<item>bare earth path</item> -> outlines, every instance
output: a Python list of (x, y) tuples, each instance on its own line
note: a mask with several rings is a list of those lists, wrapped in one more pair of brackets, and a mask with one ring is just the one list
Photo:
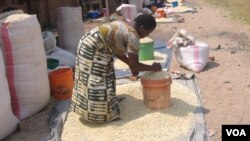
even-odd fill
[[(249, 111), (250, 103), (249, 101), (250, 97), (250, 49), (250, 26), (231, 19), (226, 11), (220, 7), (208, 5), (204, 0), (185, 0), (197, 9), (198, 13), (189, 13), (179, 14), (185, 18), (185, 23), (158, 24), (157, 29), (150, 36), (155, 39), (169, 40), (174, 33), (179, 29), (184, 28), (197, 39), (206, 43), (209, 44), (210, 50), (209, 56), (215, 56), (215, 61), (208, 63), (203, 72), (195, 73), (202, 95), (202, 100), (205, 111), (205, 117), (207, 128), (212, 140), (221, 140), (221, 124), (250, 124), (250, 109)], [(170, 71), (177, 70), (188, 73), (194, 73), (179, 66), (174, 57)]]

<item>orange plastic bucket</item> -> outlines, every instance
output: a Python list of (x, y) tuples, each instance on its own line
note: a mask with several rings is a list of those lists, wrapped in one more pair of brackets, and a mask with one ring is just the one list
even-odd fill
[(157, 9), (157, 11), (156, 11), (158, 16), (156, 17), (159, 18), (166, 18), (166, 15), (164, 9), (159, 9), (161, 8)]
[(59, 99), (57, 100), (66, 99), (70, 99), (72, 97), (73, 85), (73, 72), (71, 68), (63, 68), (61, 69), (60, 69), (53, 71), (49, 73), (50, 85), (51, 89), (54, 99)]
[(143, 79), (142, 77), (141, 82), (143, 88), (143, 92), (144, 104), (148, 107), (152, 109), (162, 109), (167, 108), (171, 106), (171, 85), (172, 81), (171, 78), (167, 79), (155, 80), (151, 80)]

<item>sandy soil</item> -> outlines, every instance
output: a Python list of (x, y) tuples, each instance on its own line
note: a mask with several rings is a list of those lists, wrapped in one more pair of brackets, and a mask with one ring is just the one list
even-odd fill
[[(185, 23), (158, 24), (157, 30), (152, 33), (151, 37), (165, 40), (169, 40), (171, 37), (178, 29), (183, 28), (187, 30), (192, 35), (197, 39), (206, 43), (209, 44), (210, 49), (209, 56), (214, 56), (216, 61), (209, 62), (204, 70), (199, 73), (195, 73), (202, 95), (202, 100), (204, 107), (207, 130), (212, 140), (221, 140), (221, 126), (224, 124), (250, 124), (250, 112), (249, 108), (250, 104), (249, 100), (250, 96), (250, 82), (249, 78), (250, 72), (250, 65), (248, 64), (250, 59), (250, 41), (248, 37), (250, 37), (250, 26), (231, 19), (227, 11), (217, 6), (208, 5), (204, 0), (187, 0), (188, 3), (196, 8), (198, 12), (196, 13), (179, 14), (185, 18)], [(178, 70), (187, 73), (194, 73), (179, 66), (179, 65), (173, 57), (173, 62), (170, 71)]]
[[(207, 130), (210, 136), (211, 140), (221, 140), (221, 124), (250, 124), (250, 110), (247, 108), (250, 107), (250, 82), (249, 78), (250, 74), (250, 66), (248, 63), (250, 59), (250, 41), (248, 37), (250, 37), (250, 26), (231, 19), (227, 11), (217, 6), (208, 5), (204, 0), (186, 0), (189, 4), (196, 8), (198, 12), (194, 13), (184, 13), (179, 15), (186, 19), (184, 23), (176, 23), (158, 24), (156, 30), (149, 36), (154, 39), (160, 39), (166, 41), (168, 41), (175, 32), (182, 28), (186, 29), (189, 33), (199, 40), (209, 44), (210, 50), (209, 56), (215, 56), (215, 61), (209, 62), (203, 71), (199, 73), (195, 73), (202, 94), (202, 101), (204, 108), (206, 124)], [(18, 133), (14, 134), (7, 139), (13, 141), (22, 139), (27, 140), (32, 140), (30, 135), (27, 132), (23, 133)], [(178, 70), (185, 73), (194, 73), (184, 68), (180, 67), (173, 57), (173, 60), (170, 71)], [(84, 25), (86, 31), (90, 28), (96, 26), (92, 23), (88, 25), (87, 21)], [(41, 125), (35, 124), (35, 126), (43, 127)], [(46, 124), (46, 120), (40, 123)], [(27, 128), (32, 132), (33, 128)], [(34, 123), (39, 123), (37, 119)], [(43, 111), (42, 113), (47, 113), (47, 111)], [(44, 118), (47, 115), (42, 114)], [(37, 134), (42, 135), (39, 131)], [(38, 116), (41, 117), (41, 112)]]

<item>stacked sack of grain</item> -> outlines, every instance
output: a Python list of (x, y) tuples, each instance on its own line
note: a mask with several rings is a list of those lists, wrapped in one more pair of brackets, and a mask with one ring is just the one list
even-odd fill
[(0, 140), (1, 140), (10, 134), (16, 129), (18, 122), (18, 120), (14, 115), (11, 108), (11, 102), (9, 89), (5, 71), (5, 68), (3, 55), (1, 49), (0, 50), (0, 93), (1, 91), (0, 98), (0, 108), (1, 106), (0, 115), (0, 136)]
[(57, 45), (56, 39), (52, 32), (48, 31), (43, 31), (45, 32), (42, 32), (43, 37), (43, 41), (46, 54), (47, 58), (50, 58), (55, 59), (59, 61), (59, 65), (62, 66), (68, 66), (72, 68), (74, 68), (75, 67), (76, 57), (74, 54), (59, 47)]
[(82, 12), (81, 7), (59, 7), (57, 10), (57, 18), (58, 30), (59, 46), (64, 49), (74, 54), (76, 54), (79, 41), (82, 36), (83, 36), (84, 32), (82, 17)]
[(31, 116), (45, 107), (48, 103), (50, 98), (50, 94), (49, 81), (47, 71), (46, 57), (43, 45), (43, 41), (41, 29), (40, 25), (35, 15), (29, 15), (19, 11), (11, 11), (0, 15), (0, 45), (3, 52), (4, 60), (5, 60), (6, 74), (9, 86), (10, 93), (13, 112), (18, 119), (22, 120)]
[(129, 25), (133, 25), (134, 23), (134, 19), (137, 15), (138, 11), (137, 13), (137, 7), (135, 5), (129, 4), (123, 4), (119, 6), (116, 10), (117, 13), (121, 13), (123, 17), (123, 18)]

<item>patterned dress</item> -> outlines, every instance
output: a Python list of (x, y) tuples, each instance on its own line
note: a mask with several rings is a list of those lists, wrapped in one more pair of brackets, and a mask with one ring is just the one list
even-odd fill
[(102, 25), (91, 30), (82, 37), (79, 42), (76, 61), (74, 86), (71, 107), (73, 111), (80, 115), (84, 120), (91, 122), (108, 122), (113, 120), (119, 118), (119, 112), (120, 112), (118, 104), (119, 101), (116, 96), (116, 88), (113, 55), (124, 55), (129, 52), (133, 53), (138, 54), (139, 46), (139, 37), (136, 31), (125, 23), (120, 21), (116, 21), (111, 23)]

